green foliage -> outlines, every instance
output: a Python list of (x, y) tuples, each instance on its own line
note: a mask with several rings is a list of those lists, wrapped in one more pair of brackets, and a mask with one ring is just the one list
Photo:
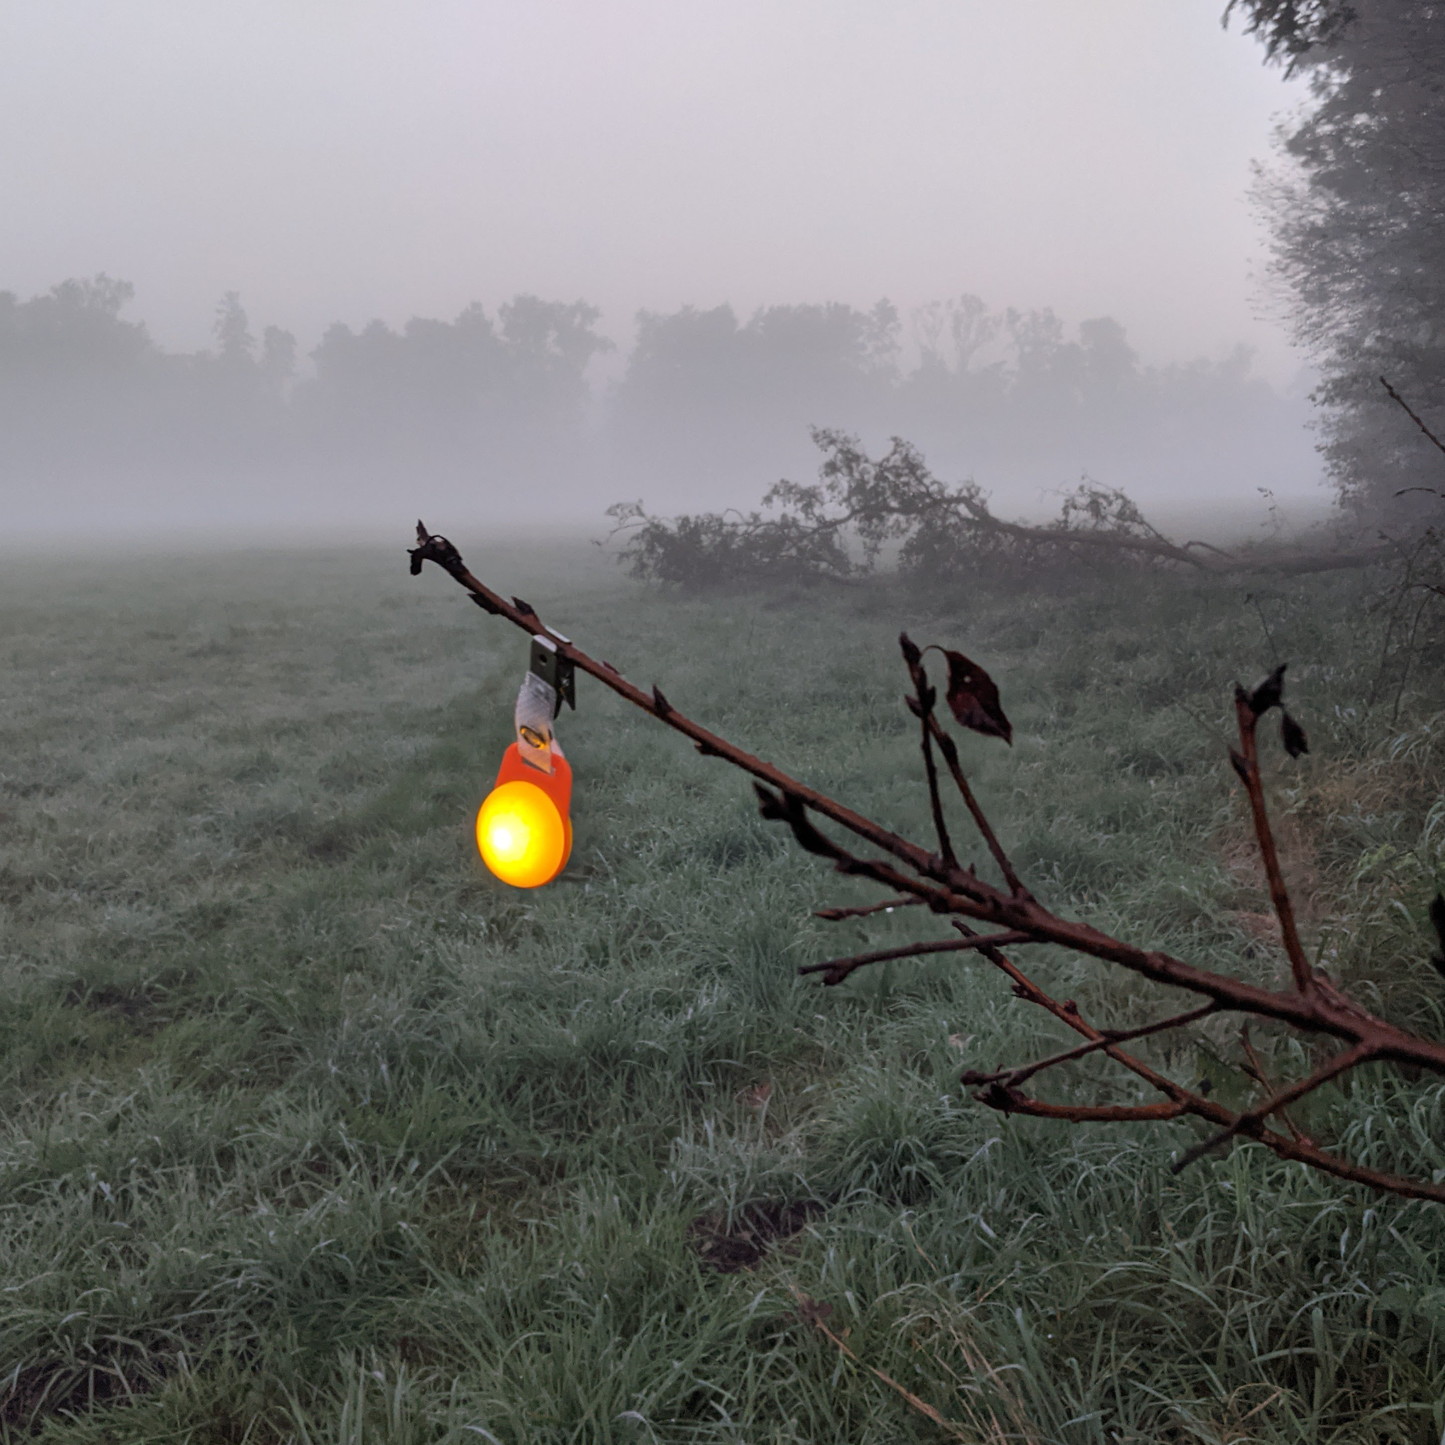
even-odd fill
[[(1244, 1147), (1173, 1178), (1167, 1164), (1194, 1134), (1142, 1126), (1065, 1129), (975, 1109), (955, 1083), (960, 1070), (1052, 1051), (1059, 1039), (981, 964), (922, 962), (824, 991), (795, 977), (798, 965), (942, 928), (914, 910), (824, 926), (812, 908), (867, 899), (759, 821), (747, 784), (584, 681), (563, 738), (577, 773), (575, 862), (539, 894), (511, 893), (480, 871), (466, 829), (504, 747), (526, 643), (407, 569), (396, 555), (301, 554), (90, 565), (84, 590), (43, 562), (9, 564), (0, 583), (0, 982), (0, 1354), (9, 1438), (80, 1441), (928, 1441), (937, 1428), (797, 1319), (791, 1286), (829, 1304), (850, 1348), (981, 1440), (1434, 1443), (1445, 1426), (1445, 1237), (1437, 1208), (1362, 1194)], [(467, 553), (473, 569), (736, 740), (919, 838), (930, 824), (893, 641), (899, 628), (962, 647), (999, 681), (1016, 734), (1011, 751), (979, 741), (965, 759), (1031, 886), (1052, 904), (1206, 964), (1280, 974), (1244, 813), (1224, 760), (1232, 684), (1273, 664), (1258, 616), (1234, 588), (1136, 574), (1007, 596), (980, 584), (939, 603), (878, 579), (785, 605), (765, 591), (718, 605), (626, 587), (607, 569), (500, 545)], [(1406, 685), (1397, 722), (1365, 704), (1377, 650), (1356, 579), (1331, 575), (1278, 588), (1266, 612), (1314, 751), (1269, 779), (1308, 935), (1325, 966), (1415, 1027), (1445, 1028), (1426, 907), (1445, 870), (1440, 697), (1430, 675)], [(1445, 1089), (1377, 1072), (1326, 1100), (1308, 1126), (1384, 1167), (1445, 1170)], [(765, 1200), (820, 1200), (825, 1208), (750, 1274), (705, 1272), (688, 1233), (695, 1219)], [(1060, 955), (1037, 961), (1046, 981), (1105, 1021), (1128, 1027), (1157, 1006), (1130, 980)], [(1231, 1031), (1221, 1026), (1203, 1054), (1158, 1055), (1160, 1064), (1244, 1090)], [(1083, 1066), (1060, 1086), (1104, 1102), (1119, 1088), (1106, 1070)], [(1282, 1040), (1255, 1037), (1281, 1070), (1298, 1065)]]
[[(812, 438), (824, 455), (816, 485), (780, 481), (762, 498), (764, 511), (712, 513), (663, 518), (648, 514), (642, 502), (614, 504), (608, 511), (616, 533), (628, 534), (618, 556), (636, 578), (691, 588), (706, 588), (741, 582), (853, 579), (874, 571), (886, 547), (894, 547), (900, 572), (916, 579), (939, 581), (977, 575), (981, 569), (1018, 575), (1087, 559), (1127, 567), (1160, 562), (1172, 548), (1124, 493), (1085, 479), (1062, 499), (1058, 520), (1044, 528), (1003, 523), (989, 511), (987, 494), (972, 480), (954, 488), (934, 478), (918, 448), (896, 436), (882, 458), (870, 458), (855, 435), (814, 427)], [(1126, 549), (1095, 550), (1099, 540), (1124, 540)]]
[(1429, 0), (1353, 0), (1348, 4), (1308, 4), (1250, 4), (1254, 28), (1308, 69), (1314, 102), (1280, 129), (1285, 166), (1261, 173), (1257, 193), (1273, 225), (1276, 275), (1288, 293), (1296, 339), (1310, 351), (1323, 376), (1314, 397), (1323, 407), (1324, 454), (1344, 502), (1371, 520), (1416, 528), (1424, 520), (1438, 520), (1438, 501), (1404, 488), (1439, 488), (1441, 457), (1378, 384), (1383, 374), (1439, 433), (1445, 369), (1445, 93), (1439, 56), (1445, 52), (1445, 11)]
[(1224, 13), (1224, 24), (1238, 10), (1245, 18), (1245, 33), (1257, 36), (1265, 48), (1267, 59), (1287, 65), (1287, 73), (1292, 72), (1320, 46), (1337, 36), (1354, 16), (1354, 6), (1346, 0), (1229, 0)]
[(606, 512), (615, 524), (614, 531), (629, 533), (620, 556), (635, 577), (690, 588), (709, 588), (740, 582), (813, 580), (820, 577), (847, 578), (860, 570), (847, 551), (844, 534), (828, 526), (819, 527), (798, 514), (789, 512), (766, 518), (761, 512), (696, 514), (664, 519), (649, 515), (640, 502), (615, 504)]

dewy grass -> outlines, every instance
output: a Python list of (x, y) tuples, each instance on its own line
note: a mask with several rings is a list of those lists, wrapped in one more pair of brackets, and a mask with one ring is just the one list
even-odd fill
[[(411, 579), (396, 555), (284, 554), (127, 562), (62, 572), (12, 564), (0, 584), (0, 971), (0, 1365), (4, 1437), (68, 1441), (935, 1441), (939, 1428), (799, 1319), (794, 1290), (827, 1304), (850, 1349), (979, 1441), (1436, 1441), (1445, 1427), (1445, 1219), (1436, 1207), (1368, 1196), (1244, 1146), (1171, 1177), (1186, 1128), (1075, 1128), (1002, 1118), (969, 1103), (957, 1073), (1050, 1050), (1056, 1037), (976, 961), (903, 963), (829, 991), (795, 977), (798, 964), (939, 928), (918, 909), (826, 926), (810, 910), (864, 898), (758, 819), (747, 783), (586, 683), (560, 727), (577, 775), (574, 862), (549, 889), (516, 894), (482, 872), (467, 826), (505, 746), (525, 644), (434, 577)], [(1261, 675), (1274, 659), (1240, 589), (1148, 579), (924, 599), (888, 587), (703, 601), (643, 592), (574, 556), (467, 548), (473, 567), (694, 716), (892, 825), (929, 836), (895, 633), (962, 646), (998, 678), (1017, 731), (1015, 747), (964, 740), (978, 788), (1035, 891), (1123, 934), (1271, 980), (1282, 966), (1225, 754), (1231, 682)], [(1308, 935), (1324, 964), (1415, 1027), (1443, 1027), (1422, 912), (1442, 873), (1438, 695), (1414, 694), (1398, 722), (1365, 707), (1375, 644), (1349, 577), (1284, 588), (1275, 629), (1314, 754), (1270, 767), (1275, 806)], [(1445, 1171), (1445, 1089), (1376, 1070), (1322, 1102), (1309, 1124), (1380, 1166)], [(727, 1221), (758, 1200), (817, 1200), (824, 1208), (750, 1273), (707, 1272), (688, 1229), (701, 1214)], [(1037, 968), (1103, 1018), (1135, 1023), (1168, 1008), (1132, 978), (1045, 953)], [(1223, 1026), (1161, 1062), (1243, 1092), (1233, 1034)], [(1066, 1087), (1105, 1100), (1127, 1087), (1095, 1059)], [(1255, 1041), (1282, 1070), (1303, 1060), (1263, 1033)]]

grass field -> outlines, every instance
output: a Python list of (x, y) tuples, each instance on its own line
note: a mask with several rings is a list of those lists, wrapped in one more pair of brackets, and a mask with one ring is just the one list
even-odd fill
[[(950, 1438), (874, 1372), (883, 1371), (977, 1442), (1438, 1441), (1445, 1426), (1445, 1215), (1437, 1206), (1380, 1199), (1244, 1147), (1172, 1177), (1170, 1159), (1197, 1136), (1184, 1126), (1079, 1128), (1004, 1118), (970, 1103), (957, 1073), (1048, 1052), (1057, 1035), (980, 962), (894, 965), (828, 991), (795, 976), (799, 964), (945, 927), (904, 913), (828, 926), (811, 909), (868, 898), (758, 819), (748, 782), (580, 678), (578, 709), (559, 724), (576, 773), (574, 858), (562, 880), (533, 895), (506, 890), (480, 869), (468, 828), (506, 742), (526, 641), (434, 570), (413, 580), (396, 551), (7, 561), (0, 573), (0, 1394), (4, 1437), (73, 1442), (891, 1442)], [(1047, 903), (1203, 963), (1273, 980), (1281, 966), (1227, 753), (1232, 681), (1260, 676), (1275, 659), (1242, 587), (1123, 578), (1007, 597), (981, 586), (927, 599), (893, 585), (707, 602), (640, 590), (586, 548), (478, 546), (456, 537), (473, 570), (681, 709), (860, 809), (926, 840), (929, 822), (895, 634), (962, 647), (994, 673), (1017, 731), (1015, 747), (968, 738), (964, 756), (1027, 881)], [(1445, 866), (1444, 701), (1434, 675), (1369, 707), (1380, 632), (1359, 579), (1337, 575), (1277, 588), (1261, 604), (1315, 752), (1295, 765), (1271, 749), (1271, 789), (1311, 946), (1378, 1009), (1439, 1036), (1445, 1013), (1422, 917)], [(1371, 1072), (1319, 1102), (1309, 1125), (1381, 1166), (1445, 1178), (1445, 1087)], [(1170, 1006), (1127, 977), (1034, 949), (1037, 972), (1109, 1022), (1140, 1022)], [(1226, 1092), (1243, 1087), (1228, 1026), (1195, 1051), (1155, 1057)], [(713, 1267), (770, 1219), (803, 1226), (736, 1273)], [(857, 1364), (793, 1314), (795, 1290), (826, 1303)], [(1131, 1096), (1107, 1070), (1081, 1067), (1059, 1086), (1098, 1100)], [(1281, 1070), (1294, 1056), (1261, 1032)]]

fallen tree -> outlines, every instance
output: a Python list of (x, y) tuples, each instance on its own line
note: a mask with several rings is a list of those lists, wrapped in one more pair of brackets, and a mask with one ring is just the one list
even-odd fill
[(690, 587), (769, 578), (853, 580), (873, 570), (886, 546), (897, 545), (898, 566), (905, 573), (935, 578), (985, 567), (1007, 567), (1026, 573), (1067, 561), (1181, 567), (1212, 575), (1267, 573), (1284, 577), (1390, 561), (1399, 549), (1390, 539), (1333, 532), (1292, 543), (1251, 544), (1231, 550), (1199, 540), (1176, 542), (1151, 524), (1126, 493), (1086, 479), (1063, 497), (1058, 518), (1044, 526), (1006, 520), (992, 512), (988, 494), (974, 481), (952, 486), (935, 478), (916, 446), (895, 436), (883, 457), (870, 458), (854, 435), (816, 427), (811, 434), (824, 455), (815, 485), (779, 481), (763, 498), (761, 510), (660, 517), (648, 513), (640, 501), (609, 507), (616, 535), (626, 537), (619, 556), (638, 578)]
[[(832, 986), (873, 964), (911, 956), (975, 954), (1006, 975), (1017, 997), (1048, 1012), (1083, 1042), (1041, 1059), (961, 1076), (980, 1104), (1001, 1111), (1072, 1123), (1199, 1119), (1210, 1132), (1178, 1157), (1176, 1171), (1210, 1151), (1244, 1138), (1322, 1172), (1396, 1195), (1445, 1202), (1445, 1183), (1389, 1173), (1337, 1155), (1306, 1134), (1288, 1113), (1291, 1106), (1369, 1063), (1445, 1075), (1445, 1044), (1406, 1031), (1371, 1013), (1307, 960), (1282, 872), (1265, 803), (1257, 732), (1262, 718), (1280, 712), (1282, 748), (1293, 758), (1308, 750), (1304, 730), (1283, 708), (1283, 663), (1254, 689), (1235, 689), (1238, 747), (1229, 757), (1246, 795), (1289, 970), (1288, 985), (1269, 989), (1115, 937), (1055, 913), (1037, 899), (1018, 874), (967, 781), (955, 742), (938, 714), (938, 692), (925, 670), (925, 653), (938, 650), (947, 670), (944, 699), (956, 723), (974, 732), (1011, 743), (1012, 729), (995, 684), (985, 671), (956, 650), (917, 647), (904, 633), (899, 642), (913, 691), (904, 699), (919, 725), (920, 745), (936, 836), (936, 850), (914, 843), (741, 749), (680, 713), (655, 685), (648, 693), (544, 624), (530, 604), (494, 593), (469, 572), (455, 546), (419, 525), (410, 568), (415, 576), (431, 560), (462, 585), (481, 608), (551, 642), (562, 657), (638, 708), (691, 739), (704, 756), (718, 757), (753, 777), (763, 818), (785, 823), (802, 849), (830, 861), (838, 872), (884, 886), (889, 896), (875, 904), (824, 909), (817, 916), (834, 921), (903, 906), (921, 906), (951, 919), (957, 936), (839, 958), (802, 968)], [(1196, 1005), (1127, 1031), (1090, 1024), (1074, 1000), (1054, 998), (1004, 951), (1048, 943), (1194, 996)], [(1183, 1084), (1123, 1045), (1187, 1028), (1221, 1013), (1240, 1017), (1244, 1068), (1262, 1094), (1249, 1108), (1231, 1109), (1202, 1087)], [(1157, 1100), (1103, 1105), (1048, 1101), (1025, 1089), (1037, 1076), (1099, 1053), (1141, 1081)], [(1247, 1033), (1251, 1019), (1284, 1026), (1332, 1050), (1302, 1078), (1272, 1083)], [(940, 758), (1003, 882), (996, 886), (960, 860), (945, 819), (939, 765)], [(1437, 896), (1430, 910), (1443, 950), (1435, 965), (1445, 975), (1445, 900)], [(821, 831), (819, 820), (830, 822), (873, 850), (864, 855)]]

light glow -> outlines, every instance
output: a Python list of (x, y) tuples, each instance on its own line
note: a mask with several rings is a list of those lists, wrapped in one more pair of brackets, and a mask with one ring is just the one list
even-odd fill
[(502, 881), (517, 888), (534, 888), (553, 880), (565, 864), (571, 847), (571, 822), (541, 787), (523, 778), (500, 783), (485, 799), (476, 820), (476, 840), (483, 862)]

